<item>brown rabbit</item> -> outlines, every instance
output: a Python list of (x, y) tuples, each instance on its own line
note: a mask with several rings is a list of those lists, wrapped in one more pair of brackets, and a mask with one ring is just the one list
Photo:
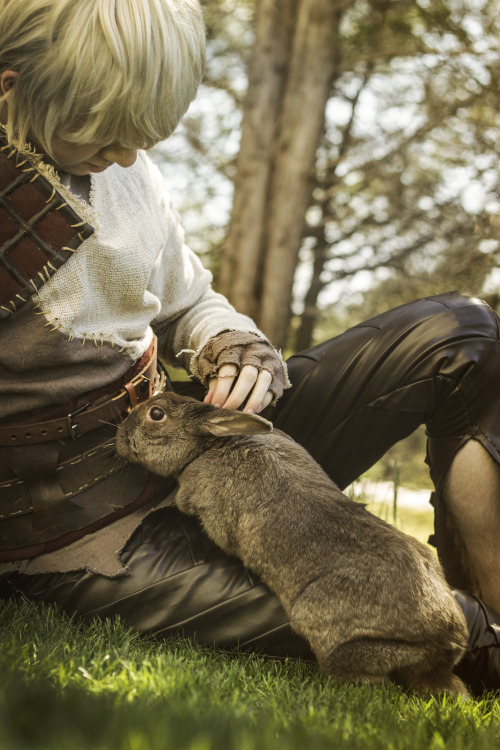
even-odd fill
[(238, 556), (248, 568), (256, 572), (280, 600), (295, 630), (308, 640), (324, 674), (345, 682), (366, 682), (375, 684), (392, 681), (421, 693), (449, 692), (467, 694), (464, 684), (451, 670), (466, 649), (467, 637), (466, 621), (448, 586), (433, 553), (422, 544), (369, 513), (364, 506), (344, 496), (308, 452), (261, 417), (214, 407), (167, 391), (134, 408), (117, 433), (116, 447), (121, 455), (161, 475), (175, 475), (179, 485), (175, 502), (181, 511), (199, 517), (209, 537), (228, 554)]

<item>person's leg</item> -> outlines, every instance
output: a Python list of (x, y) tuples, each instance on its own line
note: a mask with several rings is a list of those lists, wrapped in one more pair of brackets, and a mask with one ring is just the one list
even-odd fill
[[(442, 295), (398, 308), (356, 327), (333, 340), (293, 357), (288, 364), (293, 387), (266, 416), (304, 445), (339, 485), (344, 487), (380, 457), (392, 445), (426, 421), (434, 449), (429, 453), (434, 482), (439, 486), (458, 450), (470, 436), (488, 438), (493, 459), (500, 462), (494, 446), (500, 430), (484, 421), (484, 403), (492, 409), (500, 397), (500, 357), (495, 317), (487, 307), (457, 295)], [(307, 654), (307, 645), (292, 633), (276, 598), (243, 569), (242, 565), (210, 546), (201, 529), (186, 531), (187, 520), (172, 508), (172, 513), (154, 519), (154, 526), (142, 524), (123, 553), (132, 574), (127, 578), (109, 579), (84, 573), (49, 576), (15, 576), (12, 583), (29, 598), (59, 603), (65, 610), (84, 616), (119, 614), (141, 632), (164, 634), (180, 631), (217, 646), (242, 645), (270, 653)], [(178, 544), (170, 535), (176, 525)], [(500, 671), (495, 671), (500, 688)]]
[(109, 578), (84, 571), (69, 573), (27, 575), (13, 574), (0, 581), (0, 598), (18, 595), (30, 600), (56, 604), (65, 612), (85, 620), (118, 616), (126, 623), (142, 634), (153, 634), (159, 637), (181, 634), (202, 644), (223, 649), (240, 648), (278, 657), (314, 658), (307, 642), (293, 631), (277, 597), (236, 558), (229, 557), (208, 538), (197, 520), (172, 507), (155, 511), (146, 518), (127, 543), (121, 557), (131, 574), (117, 578)]
[(485, 303), (453, 293), (422, 299), (396, 308), (358, 325), (335, 338), (291, 357), (288, 361), (289, 373), (293, 388), (286, 391), (274, 410), (268, 408), (263, 414), (307, 449), (342, 489), (376, 462), (390, 447), (413, 432), (420, 425), (425, 423), (431, 441), (428, 458), (432, 479), (439, 487), (457, 452), (471, 436), (485, 444), (494, 461), (500, 465), (500, 346), (497, 317)]
[(480, 443), (474, 440), (469, 440), (455, 457), (443, 485), (443, 501), (447, 512), (450, 531), (454, 536), (457, 551), (462, 550), (462, 564), (468, 571), (471, 584), (470, 591), (481, 598), (485, 604), (500, 612), (500, 550), (499, 546), (500, 534), (500, 469)]
[(487, 606), (479, 599), (464, 591), (455, 589), (453, 593), (464, 614), (469, 632), (469, 645), (467, 653), (453, 671), (465, 682), (473, 695), (479, 695), (486, 690), (500, 690), (500, 615), (495, 611)]
[[(388, 312), (351, 329), (336, 338), (293, 356), (288, 363), (293, 388), (287, 391), (274, 409), (268, 409), (263, 414), (305, 446), (339, 485), (344, 487), (384, 454), (389, 447), (412, 432), (419, 424), (426, 423), (429, 437), (428, 460), (435, 485), (435, 542), (450, 585), (481, 595), (500, 612), (498, 549), (500, 505), (500, 348), (497, 316), (483, 302), (451, 293), (417, 301)], [(500, 615), (465, 590), (455, 590), (455, 595), (464, 612), (470, 632), (470, 652), (455, 671), (476, 691), (500, 688)]]
[[(294, 388), (278, 403), (274, 423), (304, 445), (343, 488), (385, 453), (389, 446), (411, 433), (421, 422), (426, 424), (429, 438), (427, 459), (435, 486), (435, 543), (450, 585), (474, 592), (474, 579), (480, 579), (479, 589), (498, 610), (498, 540), (500, 497), (500, 351), (498, 318), (488, 306), (478, 300), (451, 294), (412, 302), (353, 328), (337, 338), (290, 358), (289, 369)], [(476, 691), (500, 688), (500, 615), (465, 591), (455, 590), (455, 595), (465, 614), (470, 633), (469, 652), (456, 671)]]

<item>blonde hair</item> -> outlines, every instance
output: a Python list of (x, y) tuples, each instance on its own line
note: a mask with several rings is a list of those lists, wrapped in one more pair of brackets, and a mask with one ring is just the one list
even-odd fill
[(51, 140), (54, 135), (74, 143), (116, 143), (127, 148), (148, 148), (171, 135), (193, 98), (203, 74), (205, 59), (205, 34), (201, 10), (197, 0), (0, 0), (0, 72), (10, 69), (19, 73), (13, 87), (0, 101), (8, 99), (7, 136), (11, 142), (34, 141), (51, 157)]

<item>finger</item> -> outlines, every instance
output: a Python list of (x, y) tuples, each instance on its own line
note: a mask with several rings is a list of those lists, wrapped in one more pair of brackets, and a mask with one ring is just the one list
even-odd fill
[(270, 405), (273, 400), (275, 396), (275, 395), (272, 391), (268, 391), (264, 399), (262, 406), (258, 408), (256, 413), (258, 414)]
[(213, 378), (209, 380), (209, 387), (207, 392), (203, 400), (204, 403), (212, 403), (212, 399), (214, 391), (215, 391), (217, 380), (216, 378)]
[(204, 400), (206, 403), (210, 403), (220, 408), (225, 402), (230, 392), (237, 374), (237, 366), (230, 364), (221, 367), (216, 378), (211, 379), (209, 383), (209, 390)]
[(247, 365), (242, 368), (234, 385), (233, 389), (224, 404), (223, 403), (224, 408), (238, 409), (243, 403), (252, 390), (258, 378), (259, 372), (257, 368), (252, 365)]
[(246, 405), (245, 404), (244, 412), (249, 413), (256, 413), (266, 407), (272, 398), (272, 397), (265, 402), (272, 380), (272, 376), (270, 372), (263, 370), (259, 374)]

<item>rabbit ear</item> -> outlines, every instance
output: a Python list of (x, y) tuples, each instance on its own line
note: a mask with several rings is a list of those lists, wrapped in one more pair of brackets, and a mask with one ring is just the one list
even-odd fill
[(237, 435), (267, 433), (272, 431), (273, 427), (272, 423), (265, 419), (256, 415), (246, 414), (241, 412), (230, 410), (217, 409), (215, 413), (204, 419), (201, 425), (203, 432), (207, 432), (215, 436), (225, 437)]

